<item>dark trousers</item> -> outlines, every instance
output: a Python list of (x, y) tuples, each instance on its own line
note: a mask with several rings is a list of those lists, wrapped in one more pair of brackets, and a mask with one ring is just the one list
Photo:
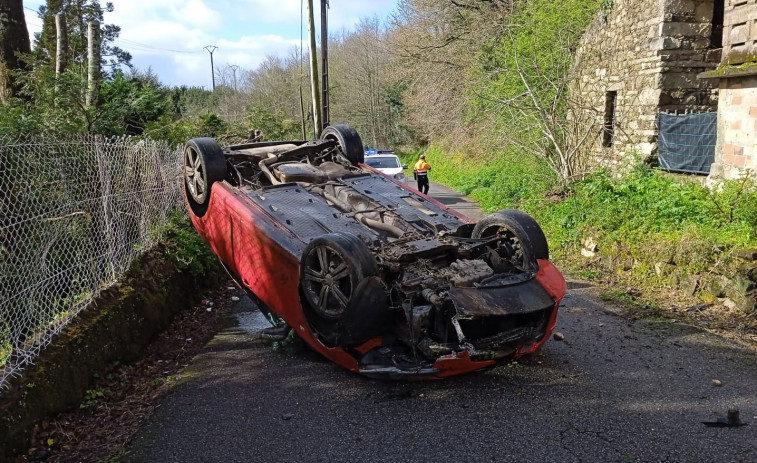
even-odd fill
[(417, 177), (418, 189), (421, 193), (428, 194), (429, 188), (429, 183), (428, 176), (426, 175), (418, 175)]

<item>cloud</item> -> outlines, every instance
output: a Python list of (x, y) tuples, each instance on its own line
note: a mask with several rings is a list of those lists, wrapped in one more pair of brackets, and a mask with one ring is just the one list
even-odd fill
[(215, 29), (220, 28), (224, 22), (221, 12), (211, 9), (201, 0), (191, 0), (187, 2), (182, 1), (178, 7), (171, 7), (171, 17), (183, 24), (187, 24), (195, 27)]
[[(142, 68), (151, 67), (163, 82), (172, 85), (204, 85), (210, 87), (209, 54), (202, 49), (209, 44), (218, 47), (213, 56), (216, 68), (237, 65), (244, 69), (254, 69), (269, 55), (285, 55), (300, 44), (301, 0), (112, 0), (115, 11), (105, 14), (105, 23), (121, 26), (121, 35), (115, 44), (132, 54), (135, 66)], [(384, 18), (390, 10), (396, 7), (396, 0), (330, 0), (329, 19), (329, 30), (351, 29), (363, 18), (377, 16)], [(41, 29), (41, 21), (33, 11), (25, 10), (31, 35)], [(36, 10), (43, 0), (24, 1), (26, 7)], [(320, 21), (319, 1), (315, 0), (316, 6), (316, 22)]]
[[(224, 0), (216, 3), (222, 5), (224, 10), (233, 10), (236, 18), (252, 21), (252, 24), (259, 23), (291, 25), (298, 27), (303, 22), (306, 28), (307, 20), (301, 17), (307, 14), (302, 9), (302, 4), (300, 0), (248, 0), (234, 1)], [(337, 29), (344, 28), (349, 28), (357, 24), (360, 18), (371, 17), (375, 15), (385, 16), (387, 12), (396, 7), (397, 0), (329, 0), (329, 23)], [(314, 0), (315, 5), (314, 14), (318, 23), (320, 15), (320, 1)]]

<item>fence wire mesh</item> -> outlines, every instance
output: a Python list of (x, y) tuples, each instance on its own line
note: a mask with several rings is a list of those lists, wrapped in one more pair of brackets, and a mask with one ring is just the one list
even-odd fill
[(671, 172), (709, 174), (711, 166), (714, 161), (717, 136), (717, 112), (706, 112), (680, 115), (664, 113), (659, 113), (658, 117), (659, 137), (659, 157), (661, 168)]
[(153, 245), (160, 229), (167, 221), (170, 211), (181, 204), (181, 151), (160, 142), (122, 138), (107, 139), (99, 136), (83, 136), (61, 140), (41, 136), (10, 138), (0, 136), (0, 393), (8, 385), (8, 381), (37, 356), (42, 348), (104, 288), (113, 283), (128, 267), (141, 250)]

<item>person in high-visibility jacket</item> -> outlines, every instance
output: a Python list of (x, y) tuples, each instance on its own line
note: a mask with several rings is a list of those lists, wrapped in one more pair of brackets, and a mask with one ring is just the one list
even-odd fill
[(413, 173), (418, 185), (418, 190), (424, 194), (428, 194), (429, 188), (429, 184), (428, 173), (431, 169), (430, 164), (426, 161), (425, 157), (426, 156), (422, 154), (419, 159), (416, 163), (414, 167)]

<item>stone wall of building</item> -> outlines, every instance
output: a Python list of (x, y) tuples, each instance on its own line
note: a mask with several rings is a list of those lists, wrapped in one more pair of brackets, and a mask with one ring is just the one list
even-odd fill
[(720, 0), (725, 2), (724, 26), (723, 35), (723, 64), (737, 64), (754, 61), (757, 56), (757, 0)]
[[(599, 164), (616, 167), (631, 155), (654, 156), (657, 148), (657, 116), (660, 111), (686, 112), (715, 110), (717, 102), (717, 89), (713, 89), (712, 82), (697, 79), (697, 74), (715, 68), (721, 58), (710, 53), (714, 0), (615, 0), (610, 11), (601, 11), (587, 32), (576, 53), (574, 69), (577, 75), (571, 97), (575, 107), (586, 107), (582, 121), (591, 121), (596, 129), (589, 153)], [(615, 105), (612, 143), (608, 143), (603, 127), (607, 124), (613, 98)]]
[(739, 178), (745, 171), (751, 171), (753, 175), (757, 175), (757, 141), (754, 136), (757, 129), (757, 0), (720, 0), (725, 2), (724, 19), (722, 67), (706, 76), (720, 86), (720, 98), (718, 110), (718, 137), (714, 162), (708, 181), (715, 184), (722, 179), (730, 179)]
[(749, 77), (722, 79), (720, 83), (720, 96), (722, 103), (719, 109), (718, 120), (718, 139), (716, 149), (716, 160), (712, 168), (711, 176), (723, 178), (737, 178), (746, 168), (757, 172), (757, 139), (754, 134), (757, 130), (757, 76), (747, 76)]

